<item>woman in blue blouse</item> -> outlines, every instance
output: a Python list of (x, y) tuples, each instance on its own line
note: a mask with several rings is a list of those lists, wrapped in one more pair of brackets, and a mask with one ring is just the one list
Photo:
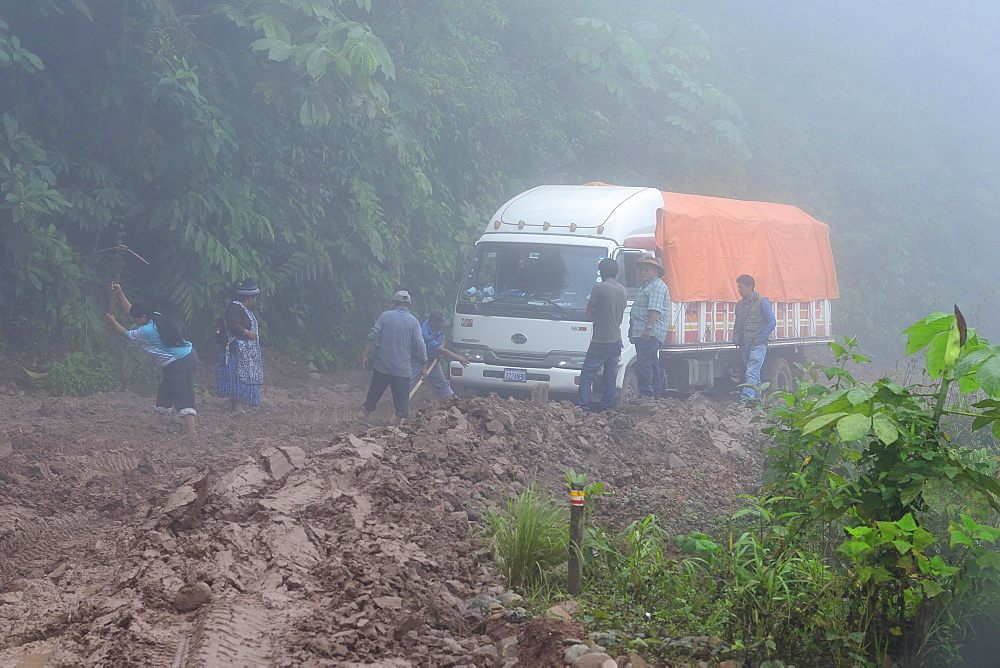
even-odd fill
[(158, 423), (162, 425), (173, 407), (183, 419), (188, 437), (197, 435), (194, 384), (198, 361), (198, 357), (191, 343), (183, 338), (177, 328), (161, 314), (142, 302), (130, 303), (119, 284), (114, 282), (111, 288), (121, 307), (138, 327), (129, 331), (121, 325), (112, 313), (106, 313), (105, 318), (118, 332), (137, 344), (159, 364), (164, 375), (158, 389), (155, 407)]

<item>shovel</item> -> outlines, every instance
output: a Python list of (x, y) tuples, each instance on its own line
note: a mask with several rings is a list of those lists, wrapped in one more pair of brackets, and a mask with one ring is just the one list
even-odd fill
[(409, 394), (409, 397), (411, 400), (415, 393), (420, 387), (431, 371), (438, 362), (439, 358), (435, 357), (435, 358), (432, 362), (428, 368), (426, 373), (423, 374), (411, 390)]

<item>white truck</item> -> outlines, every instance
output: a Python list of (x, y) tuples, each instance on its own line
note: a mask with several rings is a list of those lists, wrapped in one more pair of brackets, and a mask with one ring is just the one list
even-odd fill
[[(451, 348), (471, 360), (467, 368), (453, 361), (448, 372), (457, 391), (528, 391), (533, 384), (548, 383), (550, 393), (575, 393), (592, 331), (585, 312), (600, 260), (610, 256), (620, 264), (618, 280), (626, 286), (631, 300), (640, 286), (636, 262), (652, 254), (662, 259), (671, 296), (668, 334), (658, 354), (666, 387), (682, 391), (709, 390), (720, 380), (733, 387), (742, 381), (743, 367), (739, 352), (731, 342), (738, 295), (734, 280), (743, 273), (756, 277), (757, 291), (770, 299), (777, 319), (761, 378), (773, 387), (793, 386), (793, 362), (803, 360), (805, 348), (833, 341), (831, 300), (839, 296), (827, 226), (792, 206), (669, 193), (657, 189), (590, 184), (582, 186), (539, 186), (510, 199), (496, 213), (477, 242), (456, 301)], [(629, 312), (626, 308), (622, 329), (624, 347), (618, 369), (619, 403), (627, 403), (637, 396), (634, 347), (628, 340)], [(603, 390), (600, 376), (593, 389), (598, 396)]]

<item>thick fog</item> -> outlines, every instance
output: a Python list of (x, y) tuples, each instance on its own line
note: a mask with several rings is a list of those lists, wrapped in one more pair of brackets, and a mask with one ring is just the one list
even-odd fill
[[(768, 196), (768, 184), (753, 182), (754, 163), (772, 152), (776, 161), (787, 159), (788, 170), (796, 169), (791, 152), (782, 156), (779, 141), (768, 147), (754, 140), (768, 120), (755, 115), (752, 108), (764, 98), (802, 123), (787, 129), (787, 142), (807, 142), (814, 172), (823, 176), (826, 186), (822, 191), (800, 179), (801, 191), (785, 196), (831, 225), (848, 309), (855, 312), (868, 302), (878, 306), (880, 286), (902, 279), (910, 317), (917, 318), (932, 310), (949, 310), (956, 301), (983, 335), (1000, 341), (1000, 295), (996, 295), (995, 253), (1000, 241), (1000, 128), (996, 122), (1000, 112), (1000, 8), (992, 3), (879, 2), (789, 3), (776, 0), (752, 2), (710, 0), (673, 5), (696, 19), (747, 86), (737, 100), (745, 112), (754, 157), (749, 167), (747, 196)], [(884, 321), (894, 335), (908, 322)], [(848, 317), (847, 322), (860, 325), (862, 318)]]

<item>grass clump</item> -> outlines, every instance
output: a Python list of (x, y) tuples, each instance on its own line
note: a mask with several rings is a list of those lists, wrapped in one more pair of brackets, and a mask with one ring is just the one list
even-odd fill
[(568, 554), (569, 533), (567, 509), (554, 496), (541, 493), (534, 483), (518, 496), (508, 496), (501, 511), (485, 511), (484, 516), (487, 526), (485, 539), (494, 550), (496, 564), (512, 589), (527, 591), (534, 591), (544, 586), (555, 567), (565, 562)]

